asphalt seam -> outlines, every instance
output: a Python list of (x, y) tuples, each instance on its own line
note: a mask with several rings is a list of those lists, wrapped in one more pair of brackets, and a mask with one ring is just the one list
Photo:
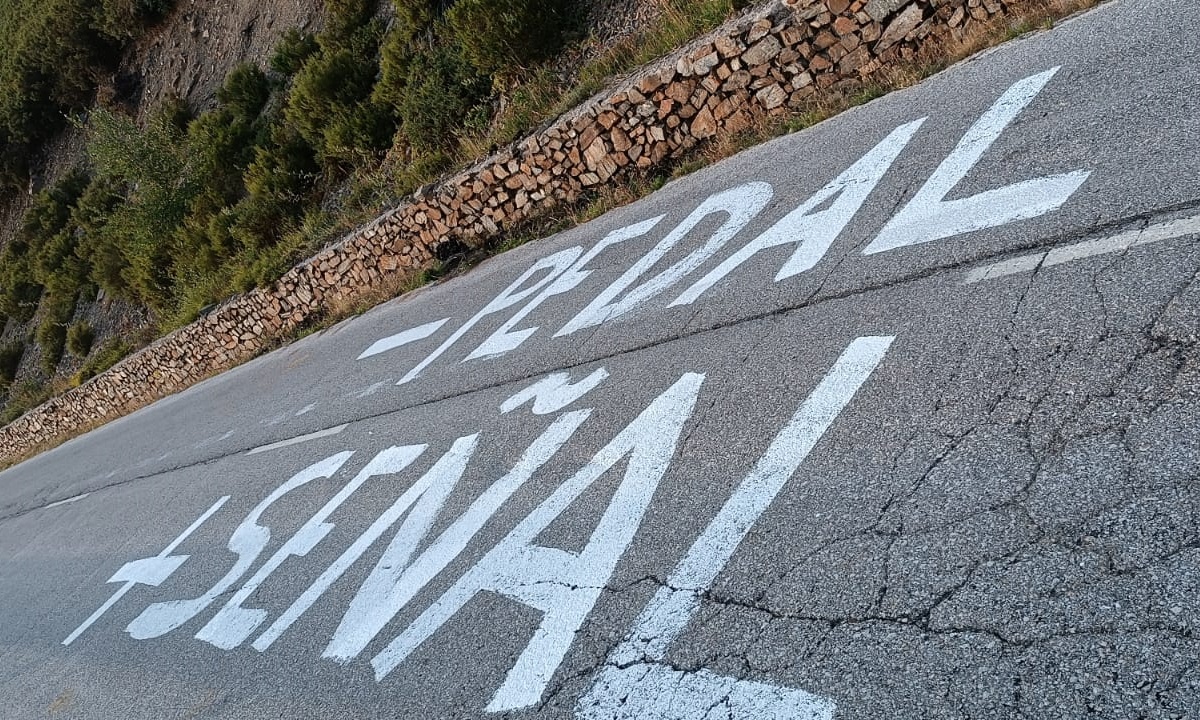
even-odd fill
[[(1103, 223), (1084, 229), (1061, 233), (1051, 238), (1022, 244), (994, 253), (971, 259), (937, 264), (890, 280), (840, 292), (822, 294), (821, 289), (828, 277), (824, 278), (816, 290), (795, 304), (688, 331), (570, 364), (558, 365), (535, 372), (450, 393), (412, 404), (350, 418), (342, 418), (326, 427), (296, 437), (306, 437), (338, 427), (379, 419), (506, 386), (527, 382), (551, 372), (576, 369), (622, 356), (637, 353), (672, 343), (702, 336), (746, 324), (781, 318), (793, 313), (818, 307), (825, 303), (849, 299), (889, 289), (899, 288), (945, 274), (957, 273), (967, 268), (1015, 257), (1040, 249), (1050, 249), (1105, 235), (1118, 230), (1144, 227), (1156, 218), (1200, 208), (1200, 199), (1165, 206)], [(86, 493), (94, 493), (180, 471), (210, 465), (264, 446), (252, 445), (234, 449), (215, 456), (98, 486), (82, 489)], [(51, 496), (41, 505), (0, 516), (0, 523), (38, 511), (59, 500)], [(1040, 266), (1028, 275), (1026, 294), (1039, 274)], [(296, 438), (289, 438), (271, 444), (276, 445)], [(856, 245), (838, 263), (854, 252)], [(1014, 315), (1020, 311), (1018, 302)]]

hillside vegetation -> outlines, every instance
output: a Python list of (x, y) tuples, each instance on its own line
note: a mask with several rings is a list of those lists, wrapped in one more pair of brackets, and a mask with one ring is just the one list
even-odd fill
[(92, 102), (99, 79), (118, 65), (124, 46), (171, 7), (170, 0), (7, 0), (0, 7), (0, 138), (0, 182), (12, 189), (21, 185), (40, 146), (65, 127), (67, 114), (85, 109)]
[[(4, 166), (4, 181), (14, 189), (24, 180), (34, 148), (72, 116), (87, 136), (87, 159), (37, 196), (20, 229), (0, 253), (0, 313), (18, 323), (38, 319), (32, 337), (49, 376), (67, 351), (88, 359), (75, 384), (116, 361), (130, 346), (113, 340), (95, 348), (92, 329), (72, 320), (77, 303), (100, 292), (148, 307), (161, 333), (190, 321), (207, 305), (274, 278), (339, 231), (448, 169), (513, 139), (598, 89), (607, 78), (722, 21), (737, 0), (673, 0), (656, 30), (610, 48), (566, 75), (554, 65), (565, 48), (577, 50), (584, 44), (585, 0), (400, 0), (382, 9), (376, 0), (327, 0), (324, 27), (317, 35), (289, 31), (266, 64), (238, 66), (227, 78), (214, 107), (197, 114), (180, 101), (164, 103), (140, 123), (115, 107), (87, 108), (98, 76), (111, 69), (123, 44), (165, 10), (168, 0), (53, 0), (44, 4), (23, 0), (4, 9), (1, 32), (17, 40), (3, 55), (3, 82), (20, 91), (0, 109), (0, 141), (20, 159)], [(15, 344), (0, 349), (0, 383), (12, 380), (23, 349)], [(7, 421), (42, 396), (27, 392), (7, 408)]]

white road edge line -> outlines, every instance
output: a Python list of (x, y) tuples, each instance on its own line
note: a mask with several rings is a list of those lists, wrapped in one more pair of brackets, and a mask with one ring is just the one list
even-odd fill
[(43, 506), (43, 509), (49, 509), (73, 503), (84, 499), (90, 495), (90, 492), (86, 492), (73, 497), (51, 503)]
[(1043, 267), (1049, 267), (1100, 255), (1126, 251), (1131, 248), (1200, 233), (1200, 215), (1147, 226), (1143, 229), (1123, 232), (1113, 236), (1085, 241), (1070, 245), (1020, 256), (972, 269), (965, 278), (962, 284), (971, 284), (1006, 276), (1034, 271)]
[(299, 436), (286, 440), (266, 445), (260, 446), (248, 451), (246, 455), (254, 455), (260, 453), (283, 448), (303, 443), (309, 441), (339, 434), (347, 428), (349, 424), (345, 424), (320, 431)]

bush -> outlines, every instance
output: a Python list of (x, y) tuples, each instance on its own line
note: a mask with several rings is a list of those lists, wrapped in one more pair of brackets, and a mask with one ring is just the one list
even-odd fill
[(89, 322), (81, 321), (68, 326), (66, 334), (66, 350), (73, 355), (80, 358), (85, 358), (90, 351), (95, 339), (95, 333)]
[(416, 55), (413, 59), (399, 105), (399, 113), (403, 120), (401, 132), (410, 145), (420, 153), (432, 153), (452, 148), (456, 142), (455, 131), (459, 129), (472, 108), (487, 96), (487, 80), (476, 73), (455, 48), (439, 47)]
[(310, 33), (303, 33), (294, 28), (288, 30), (282, 37), (269, 62), (269, 68), (283, 77), (293, 77), (301, 68), (306, 60), (317, 52), (319, 48), (315, 36)]
[(0, 386), (7, 387), (15, 379), (20, 363), (25, 351), (25, 345), (19, 341), (14, 341), (0, 348)]
[(115, 365), (132, 351), (132, 347), (122, 339), (114, 339), (105, 343), (93, 353), (80, 370), (71, 380), (72, 384), (77, 386)]
[[(140, 302), (160, 313), (170, 302), (171, 237), (186, 216), (192, 201), (202, 188), (200, 182), (191, 174), (187, 146), (168, 112), (153, 115), (144, 130), (131, 120), (105, 111), (93, 112), (89, 123), (88, 152), (101, 178), (124, 190), (123, 202), (116, 205), (104, 223), (102, 246), (109, 256), (110, 267), (120, 265), (118, 282), (111, 282), (107, 272), (96, 282), (107, 289), (124, 290), (120, 295)], [(121, 254), (120, 263), (110, 262), (113, 249)]]
[(32, 382), (26, 382), (17, 387), (10, 395), (9, 399), (0, 417), (0, 425), (6, 425), (15, 420), (29, 410), (45, 402), (49, 397), (49, 389)]
[(242, 63), (232, 70), (217, 94), (218, 102), (232, 114), (234, 118), (244, 121), (252, 121), (260, 115), (270, 96), (271, 90), (270, 84), (266, 76), (258, 66), (251, 63)]
[(0, 256), (0, 312), (19, 323), (26, 322), (32, 318), (36, 310), (43, 291), (42, 286), (33, 281), (27, 245), (18, 239), (14, 239), (7, 244)]
[[(375, 47), (352, 48), (340, 47), (322, 52), (309, 60), (295, 77), (285, 114), (285, 123), (299, 134), (316, 152), (318, 160), (327, 171), (347, 170), (351, 164), (346, 158), (383, 149), (390, 141), (395, 128), (395, 119), (382, 106), (372, 106), (370, 100), (378, 71)], [(370, 46), (370, 40), (363, 38), (362, 43)]]
[(356, 36), (362, 28), (370, 23), (377, 9), (377, 0), (325, 0), (326, 23), (319, 39), (322, 46), (327, 49), (345, 46), (354, 42)]
[(55, 372), (64, 352), (67, 336), (67, 326), (76, 309), (77, 295), (51, 291), (46, 296), (43, 302), (44, 317), (35, 332), (35, 338), (42, 351), (41, 362), (44, 370), (51, 375)]
[(62, 357), (65, 345), (67, 331), (65, 326), (52, 317), (40, 323), (35, 333), (36, 341), (41, 349), (41, 364), (47, 374), (54, 374)]
[(562, 47), (566, 34), (579, 26), (579, 10), (576, 0), (458, 0), (445, 15), (454, 36), (463, 49), (468, 60), (481, 72), (488, 75), (508, 76), (551, 57)]
[(120, 247), (120, 239), (106, 229), (111, 215), (122, 200), (117, 183), (111, 179), (98, 177), (93, 179), (84, 191), (72, 210), (70, 223), (77, 238), (75, 254), (87, 270), (89, 280), (105, 290), (108, 294), (118, 297), (126, 297), (132, 294), (122, 281), (122, 272), (127, 265)]
[(167, 11), (171, 0), (47, 0), (42, 2), (5, 2), (0, 8), (0, 87), (4, 87), (4, 99), (0, 106), (0, 180), (14, 190), (20, 187), (41, 144), (65, 127), (65, 116), (85, 109), (93, 100), (98, 83), (119, 64), (122, 47), (139, 34), (144, 26)]

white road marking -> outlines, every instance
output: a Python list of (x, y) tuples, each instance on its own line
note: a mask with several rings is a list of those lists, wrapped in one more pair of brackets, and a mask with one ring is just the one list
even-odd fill
[(595, 685), (576, 713), (577, 720), (714, 720), (718, 718), (737, 720), (831, 720), (836, 705), (830, 700), (802, 691), (723, 676), (704, 670), (686, 673), (664, 665), (639, 663), (628, 667), (606, 666), (597, 677)]
[[(705, 263), (755, 218), (771, 199), (774, 193), (772, 186), (764, 182), (750, 182), (715, 194), (709, 197), (653, 248), (638, 260), (617, 279), (601, 292), (553, 337), (560, 337), (613, 320), (648, 302)], [(726, 214), (727, 218), (705, 244), (654, 277), (635, 287), (630, 288), (676, 245), (688, 236), (710, 216), (715, 214)]]
[(390, 447), (377, 455), (349, 482), (280, 547), (194, 637), (229, 651), (238, 646), (267, 618), (268, 613), (265, 609), (243, 607), (243, 603), (291, 556), (305, 556), (334, 529), (335, 525), (326, 521), (340, 507), (370, 478), (399, 473), (413, 462), (427, 449), (427, 444)]
[(576, 717), (582, 720), (677, 720), (706, 717), (709, 709), (721, 704), (723, 716), (743, 720), (774, 718), (794, 720), (827, 719), (833, 715), (834, 702), (804, 692), (726, 678), (707, 672), (683, 674), (664, 664), (669, 646), (683, 633), (706, 593), (752, 527), (884, 358), (895, 337), (862, 337), (850, 345), (710, 523), (636, 621), (626, 640), (615, 650), (590, 691), (580, 701)]
[(1162, 241), (1200, 234), (1200, 216), (1192, 216), (1150, 226), (1140, 230), (1131, 230), (1108, 237), (1095, 239), (1025, 255), (972, 269), (964, 279), (963, 284), (972, 284), (996, 278), (1034, 271), (1044, 267), (1049, 267), (1101, 255), (1127, 251), (1132, 248)]
[(306, 406), (295, 413), (295, 417), (299, 417), (304, 415), (315, 410), (318, 404), (314, 402)]
[(219, 597), (230, 590), (239, 579), (251, 568), (270, 542), (271, 532), (269, 527), (259, 524), (262, 515), (282, 497), (316, 479), (332, 477), (354, 453), (346, 451), (317, 462), (294, 475), (253, 508), (231, 535), (226, 547), (238, 557), (230, 570), (205, 593), (195, 598), (152, 603), (126, 627), (126, 632), (135, 639), (142, 640), (159, 637), (178, 628), (202, 612)]
[(357, 360), (362, 360), (403, 346), (429, 337), (438, 331), (450, 318), (445, 318), (380, 339), (365, 350), (358, 356)]
[(84, 493), (62, 500), (45, 505), (42, 509), (49, 509), (77, 502), (88, 497), (92, 493)]
[(610, 376), (607, 370), (600, 368), (579, 382), (572, 385), (569, 373), (557, 373), (546, 377), (509, 398), (501, 406), (501, 414), (507, 414), (532, 400), (532, 414), (539, 415), (552, 414), (573, 404)]
[(1044, 251), (1034, 254), (1021, 256), (973, 269), (968, 273), (963, 284), (971, 284), (994, 278), (1034, 271), (1040, 266), (1045, 256)]
[[(706, 291), (760, 251), (782, 245), (794, 245), (796, 250), (774, 278), (777, 282), (811, 269), (826, 253), (865, 202), (868, 197), (925, 121), (921, 119), (902, 126), (892, 132), (874, 148), (835, 179), (756, 238), (748, 243), (692, 285), (671, 303), (669, 307), (692, 304)], [(816, 211), (828, 203), (827, 209)]]
[(1015, 83), (967, 132), (959, 144), (903, 209), (896, 214), (862, 253), (868, 255), (1003, 225), (1011, 222), (1038, 217), (1061, 207), (1091, 175), (1085, 170), (1021, 182), (956, 200), (945, 199), (966, 176), (1004, 131), (1041, 91), (1061, 68), (1054, 68)]
[(666, 216), (660, 215), (644, 221), (612, 231), (578, 259), (566, 270), (557, 276), (541, 293), (519, 310), (463, 360), (499, 356), (517, 348), (541, 328), (535, 326), (515, 331), (515, 327), (549, 298), (572, 291), (594, 272), (586, 266), (609, 247), (643, 236), (652, 230)]
[(442, 459), (403, 494), (331, 565), (312, 584), (252, 645), (256, 650), (265, 651), (303, 614), (380, 538), (407, 513), (407, 517), (355, 598), (326, 649), (323, 656), (346, 662), (357, 655), (394, 616), (434, 577), (453, 561), (504, 503), (569, 440), (592, 411), (583, 410), (561, 416), (531, 445), (510, 472), (495, 482), (448, 528), (411, 563), (407, 563), (435, 519), (438, 501), (435, 497), (424, 498), (431, 485), (458, 481), (458, 474), (475, 450), (472, 437), (460, 439)]
[(246, 455), (252, 455), (283, 448), (322, 438), (338, 435), (348, 427), (348, 423), (338, 426), (270, 444), (257, 447), (247, 452)]
[(190, 557), (186, 555), (173, 557), (169, 555), (228, 501), (231, 496), (224, 496), (218, 500), (204, 513), (156, 556), (128, 563), (118, 570), (107, 582), (126, 582), (109, 599), (62, 642), (63, 646), (68, 646), (97, 621), (117, 602), (137, 584), (143, 584), (157, 587)]
[(391, 386), (393, 381), (390, 378), (373, 384), (362, 390), (351, 393), (355, 399), (363, 399), (379, 392), (386, 387)]
[[(481, 592), (500, 593), (542, 613), (542, 621), (486, 708), (487, 712), (501, 712), (535, 705), (568, 651), (582, 623), (595, 604), (642, 521), (662, 477), (666, 474), (684, 427), (690, 419), (704, 378), (703, 374), (687, 373), (657, 398), (592, 459), (549, 496), (371, 661), (378, 681), (383, 679)], [(537, 544), (537, 538), (586, 492), (597, 480), (622, 463), (626, 470), (585, 547), (577, 553)]]
[[(509, 498), (554, 457), (593, 412), (586, 409), (562, 415), (529, 447), (511, 471), (496, 481), (458, 518), (410, 564), (403, 561), (418, 547), (424, 533), (401, 528), (350, 607), (359, 611), (346, 614), (322, 656), (345, 662), (357, 655), (419, 592), (455, 559)], [(414, 512), (413, 521), (425, 522), (421, 513)]]
[[(569, 269), (583, 253), (583, 247), (574, 246), (545, 257), (535, 263), (474, 316), (461, 326), (446, 340), (398, 381), (396, 385), (403, 385), (417, 378), (426, 368), (454, 345), (484, 318), (518, 304), (540, 291)], [(526, 288), (526, 283), (542, 274), (542, 276)]]

